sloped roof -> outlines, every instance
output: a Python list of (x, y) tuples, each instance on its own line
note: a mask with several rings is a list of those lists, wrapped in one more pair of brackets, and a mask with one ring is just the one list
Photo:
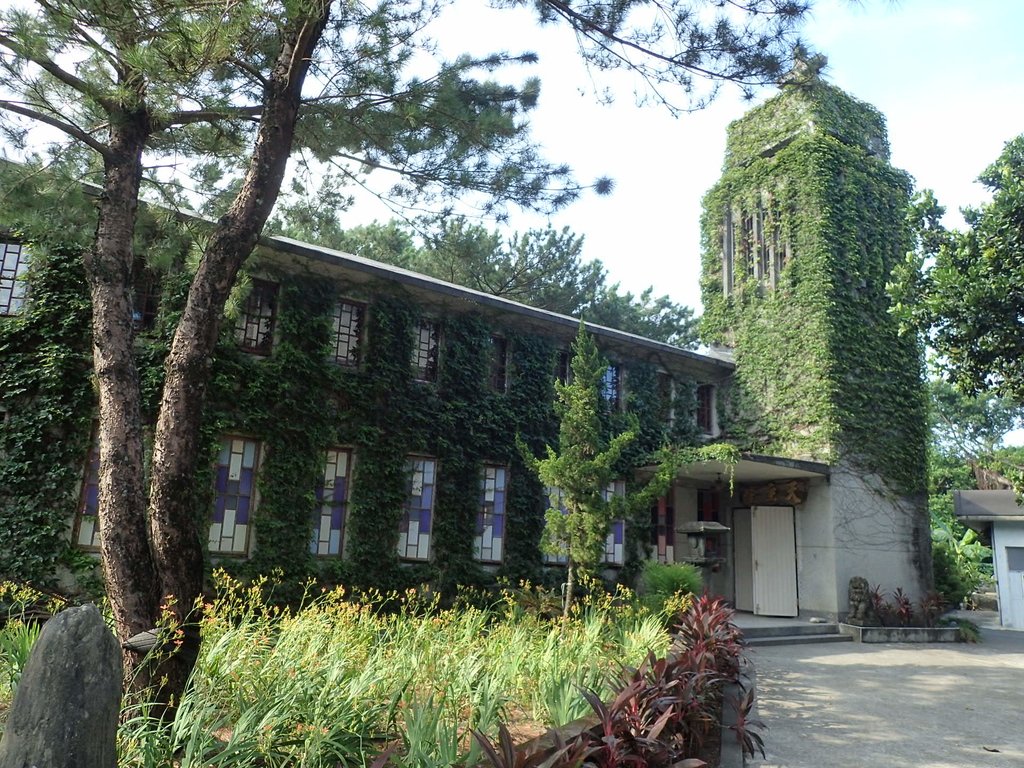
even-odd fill
[[(462, 303), (488, 309), (496, 313), (514, 315), (530, 324), (559, 332), (571, 337), (579, 326), (579, 319), (482, 292), (406, 269), (363, 257), (281, 236), (262, 237), (260, 245), (275, 252), (311, 259), (367, 280), (376, 279), (388, 281), (434, 296), (439, 303), (452, 305)], [(636, 356), (642, 353), (672, 359), (700, 372), (708, 379), (718, 380), (727, 377), (736, 365), (722, 355), (703, 354), (613, 328), (587, 322), (585, 326), (590, 333), (615, 347)]]

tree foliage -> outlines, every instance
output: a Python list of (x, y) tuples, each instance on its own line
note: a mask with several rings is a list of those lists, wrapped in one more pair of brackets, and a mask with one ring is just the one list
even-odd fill
[[(202, 589), (203, 543), (190, 502), (199, 459), (201, 416), (225, 304), (276, 203), (292, 153), (332, 166), (340, 176), (360, 183), (371, 170), (388, 169), (398, 173), (387, 194), (402, 201), (479, 194), (482, 209), (497, 212), (514, 203), (550, 210), (570, 202), (581, 190), (566, 166), (544, 160), (528, 132), (527, 112), (537, 103), (538, 81), (531, 77), (515, 85), (498, 80), (512, 67), (537, 61), (531, 52), (440, 58), (426, 33), (447, 1), (334, 3), (329, 0), (237, 0), (229, 4), (175, 0), (39, 0), (0, 11), (0, 130), (22, 158), (38, 156), (48, 129), (62, 136), (48, 151), (99, 184), (94, 241), (82, 257), (92, 305), (93, 355), (99, 404), (99, 487), (103, 564), (115, 623), (122, 639), (157, 625), (166, 596), (174, 595), (173, 612), (187, 627), (182, 651), (154, 679), (166, 678), (165, 700), (180, 694), (198, 651), (199, 631), (188, 614)], [(660, 87), (673, 86), (692, 96), (696, 76), (747, 84), (776, 80), (789, 54), (792, 30), (807, 8), (797, 0), (751, 0), (736, 13), (713, 2), (670, 0), (654, 15), (643, 2), (593, 1), (571, 6), (556, 0), (535, 4), (541, 23), (561, 21), (574, 30), (583, 56), (597, 69), (627, 68), (639, 73), (655, 96), (668, 103)], [(145, 451), (132, 319), (137, 213), (145, 179), (170, 203), (188, 202), (201, 189), (216, 219), (207, 230), (167, 358), (152, 453)], [(128, 651), (125, 659), (131, 669), (142, 660)], [(128, 674), (141, 687), (149, 683), (145, 676)]]
[[(978, 177), (992, 193), (991, 202), (963, 211), (969, 228), (964, 232), (944, 232), (933, 223), (943, 211), (930, 195), (923, 196), (917, 218), (924, 223), (921, 249), (908, 256), (909, 272), (896, 275), (893, 288), (899, 302), (897, 308), (908, 327), (926, 332), (946, 375), (960, 390), (970, 393), (989, 392), (1024, 403), (1024, 135), (1008, 142), (999, 158)], [(921, 279), (911, 277), (915, 266), (924, 267)]]
[(621, 515), (624, 499), (607, 494), (608, 487), (617, 477), (616, 465), (624, 449), (637, 438), (634, 427), (607, 438), (601, 422), (601, 385), (608, 365), (582, 324), (573, 346), (572, 374), (570, 383), (556, 382), (557, 399), (556, 410), (560, 420), (558, 451), (548, 445), (545, 458), (535, 459), (524, 450), (528, 460), (544, 485), (551, 490), (551, 505), (545, 515), (546, 522), (542, 539), (542, 549), (549, 554), (567, 557), (567, 574), (564, 613), (568, 615), (572, 605), (574, 587), (582, 576), (593, 576), (602, 560), (606, 538), (617, 510)]
[(965, 395), (944, 379), (933, 379), (929, 381), (931, 430), (933, 442), (938, 450), (964, 461), (979, 461), (994, 455), (1002, 445), (1006, 434), (1020, 425), (1024, 410), (1007, 399), (989, 393), (972, 396)]

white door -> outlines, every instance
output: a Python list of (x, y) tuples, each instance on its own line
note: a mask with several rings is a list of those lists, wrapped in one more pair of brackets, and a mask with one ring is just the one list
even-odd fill
[(798, 613), (794, 513), (793, 507), (762, 507), (752, 507), (750, 514), (750, 535), (753, 572), (753, 612), (758, 615), (795, 617)]
[(754, 612), (753, 571), (753, 559), (751, 541), (751, 509), (735, 509), (733, 513), (734, 569), (735, 577), (735, 606), (738, 611)]

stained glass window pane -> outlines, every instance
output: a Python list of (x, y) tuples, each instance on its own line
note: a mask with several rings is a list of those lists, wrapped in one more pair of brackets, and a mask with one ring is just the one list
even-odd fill
[[(622, 565), (624, 561), (624, 546), (625, 524), (623, 518), (612, 521), (609, 533), (606, 541), (603, 562), (610, 565)], [(606, 501), (610, 501), (614, 497), (620, 497), (625, 495), (625, 481), (617, 480), (609, 484), (607, 488), (601, 493)]]
[(436, 472), (436, 462), (433, 458), (419, 457), (410, 457), (407, 461), (407, 497), (400, 522), (398, 552), (400, 557), (413, 560), (429, 560), (432, 517)]
[(208, 540), (209, 552), (220, 554), (247, 554), (255, 485), (255, 474), (259, 452), (259, 445), (257, 441), (242, 437), (230, 436), (223, 439), (217, 465), (215, 469), (215, 500)]
[(507, 468), (503, 466), (485, 464), (481, 472), (480, 503), (477, 520), (477, 527), (474, 542), (474, 557), (481, 562), (498, 563), (502, 562), (505, 531), (505, 509), (507, 493)]
[(351, 463), (351, 451), (346, 449), (329, 449), (326, 455), (324, 471), (316, 488), (317, 505), (314, 513), (312, 538), (310, 548), (312, 554), (320, 556), (340, 556), (343, 551), (349, 480)]

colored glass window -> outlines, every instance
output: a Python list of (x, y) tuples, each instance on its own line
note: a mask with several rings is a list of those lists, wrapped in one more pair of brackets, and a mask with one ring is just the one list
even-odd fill
[[(622, 565), (624, 561), (624, 550), (625, 520), (617, 519), (612, 521), (606, 541), (603, 562), (610, 565)], [(602, 494), (606, 502), (610, 502), (613, 497), (621, 497), (625, 495), (625, 481), (617, 480), (609, 484)]]
[(505, 515), (508, 469), (503, 466), (485, 464), (481, 474), (481, 491), (476, 533), (474, 541), (474, 557), (481, 562), (501, 563), (503, 555), (503, 545), (505, 534)]
[(320, 556), (340, 556), (343, 551), (345, 523), (346, 519), (351, 458), (351, 451), (346, 449), (329, 449), (326, 454), (324, 472), (318, 482), (316, 490), (317, 507), (314, 513), (313, 532), (310, 548), (312, 554)]
[(24, 304), (27, 286), (22, 278), (28, 266), (28, 250), (20, 243), (7, 242), (0, 244), (0, 315), (14, 315), (21, 311)]
[(255, 496), (255, 475), (259, 452), (259, 444), (255, 440), (232, 436), (222, 440), (215, 476), (215, 502), (208, 542), (210, 552), (222, 554), (246, 554), (248, 546), (248, 537)]
[(434, 500), (436, 479), (436, 461), (430, 458), (412, 457), (407, 460), (407, 498), (400, 523), (398, 551), (400, 557), (413, 560), (429, 560), (430, 548), (433, 504)]

